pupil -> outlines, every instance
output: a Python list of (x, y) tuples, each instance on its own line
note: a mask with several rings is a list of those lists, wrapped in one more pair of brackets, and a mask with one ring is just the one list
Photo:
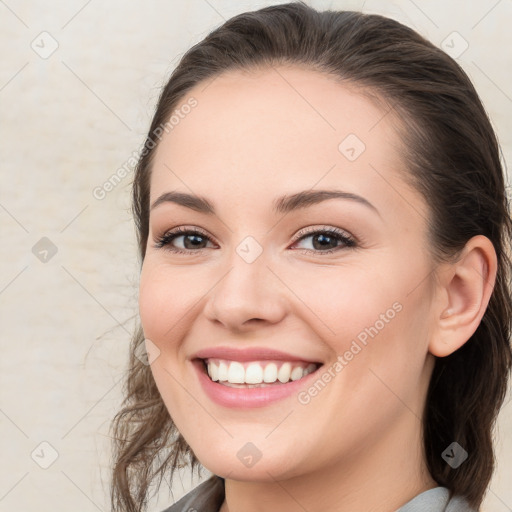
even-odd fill
[[(187, 241), (191, 239), (195, 239), (194, 243), (193, 241), (192, 244), (193, 248), (197, 247), (197, 245), (201, 243), (202, 236), (194, 235), (193, 234), (185, 236), (184, 240), (184, 244), (186, 248), (187, 246)], [(199, 238), (199, 242), (198, 240)]]
[[(328, 241), (330, 240), (334, 242), (336, 241), (334, 238), (328, 235), (322, 234), (318, 234), (320, 235), (316, 235), (313, 240), (318, 239), (325, 242), (326, 240)], [(326, 245), (321, 243), (320, 243), (319, 247), (317, 247), (315, 243), (313, 241), (313, 244), (315, 248), (326, 248)], [(335, 247), (336, 247), (336, 245), (332, 246)]]

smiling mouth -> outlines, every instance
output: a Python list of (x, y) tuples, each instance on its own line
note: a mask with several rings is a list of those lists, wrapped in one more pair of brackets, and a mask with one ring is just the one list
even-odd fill
[(212, 381), (224, 386), (236, 388), (257, 388), (280, 385), (299, 380), (316, 371), (322, 366), (322, 363), (299, 362), (295, 361), (291, 362), (279, 360), (251, 361), (243, 362), (214, 358), (200, 359), (203, 370)]

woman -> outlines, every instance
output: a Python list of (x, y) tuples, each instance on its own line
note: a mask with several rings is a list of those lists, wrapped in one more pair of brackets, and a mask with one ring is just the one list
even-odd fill
[[(245, 13), (230, 19), (185, 54), (162, 92), (135, 174), (133, 204), (142, 264), (139, 299), (141, 327), (133, 338), (125, 404), (113, 423), (115, 452), (112, 493), (113, 510), (142, 511), (152, 479), (183, 466), (204, 467), (214, 475), (166, 511), (230, 512), (275, 511), (477, 511), (482, 501), (494, 469), (492, 428), (505, 396), (512, 360), (510, 342), (511, 319), (510, 262), (507, 251), (512, 231), (497, 140), (473, 85), (455, 61), (411, 29), (389, 18), (353, 12), (318, 12), (299, 1)], [(145, 346), (148, 359), (137, 357)]]

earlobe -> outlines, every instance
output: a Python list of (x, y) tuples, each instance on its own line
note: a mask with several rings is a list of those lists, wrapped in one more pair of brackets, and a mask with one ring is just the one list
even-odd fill
[(437, 326), (435, 333), (429, 344), (429, 351), (435, 356), (444, 357), (454, 352), (470, 339), (478, 327), (485, 312), (493, 290), (497, 271), (497, 257), (491, 241), (483, 235), (477, 235), (468, 241), (457, 261), (453, 263), (447, 264), (447, 269), (440, 281), (442, 301), (439, 302), (439, 313), (436, 320)]

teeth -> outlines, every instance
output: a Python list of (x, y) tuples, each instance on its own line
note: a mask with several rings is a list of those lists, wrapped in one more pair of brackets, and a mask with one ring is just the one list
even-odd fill
[(304, 372), (303, 368), (299, 367), (295, 367), (291, 372), (291, 376), (290, 377), (292, 381), (298, 380), (302, 378), (303, 376), (303, 372)]
[(310, 373), (316, 370), (317, 366), (315, 363), (311, 363), (306, 366), (306, 363), (276, 362), (256, 362), (243, 363), (236, 361), (231, 361), (215, 359), (209, 359), (207, 362), (207, 372), (212, 381), (218, 381), (221, 383), (240, 385), (248, 384), (249, 386), (261, 384), (264, 386), (264, 383), (270, 384), (278, 382), (285, 383), (301, 379)]
[(263, 381), (266, 383), (271, 383), (276, 382), (278, 373), (277, 366), (275, 363), (270, 363), (265, 366), (265, 368), (263, 374)]
[(228, 380), (228, 365), (224, 362), (220, 362), (219, 367), (218, 378), (219, 382)]
[(232, 362), (229, 366), (228, 372), (228, 376), (227, 380), (231, 383), (236, 383), (240, 384), (245, 382), (244, 380), (245, 376), (245, 372), (244, 368), (242, 364), (238, 362)]
[(257, 363), (251, 363), (245, 371), (245, 378), (242, 382), (253, 384), (262, 383), (263, 379), (263, 370), (261, 366)]
[(219, 379), (219, 366), (216, 365), (211, 362), (209, 362), (208, 365), (208, 373), (212, 380), (214, 381), (218, 381)]
[(290, 380), (291, 372), (291, 363), (287, 362), (286, 361), (281, 367), (278, 372), (278, 376), (277, 377), (280, 382), (285, 383), (289, 381)]

